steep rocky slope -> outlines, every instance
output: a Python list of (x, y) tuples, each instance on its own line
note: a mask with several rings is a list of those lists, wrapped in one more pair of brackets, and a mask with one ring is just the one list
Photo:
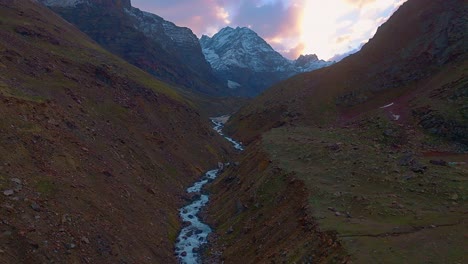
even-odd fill
[(204, 253), (208, 263), (345, 263), (348, 259), (348, 254), (343, 248), (334, 231), (321, 231), (307, 205), (308, 193), (305, 184), (297, 179), (296, 175), (281, 168), (278, 162), (271, 159), (269, 153), (265, 152), (260, 144), (252, 144), (241, 158), (238, 165), (229, 166), (212, 186), (211, 204), (207, 211), (211, 225), (215, 227), (216, 235), (211, 238), (211, 244), (209, 250)]
[(245, 96), (256, 96), (264, 90), (274, 84), (280, 81), (299, 73), (313, 70), (331, 65), (332, 63), (317, 59), (316, 55), (301, 56), (295, 61), (290, 61), (277, 52), (264, 40), (251, 29), (244, 27), (230, 28), (232, 27), (226, 27), (212, 37), (202, 36), (200, 42), (205, 56), (219, 78), (225, 81), (234, 94)]
[(98, 0), (63, 1), (47, 0), (40, 0), (46, 5), (87, 34), (97, 42), (110, 51), (120, 56), (132, 64), (143, 69), (164, 81), (172, 83), (206, 95), (228, 95), (228, 89), (214, 75), (210, 66), (205, 59), (197, 38), (190, 29), (176, 26), (176, 25), (156, 15), (132, 7), (130, 1), (110, 0), (103, 1)]
[[(229, 169), (218, 178), (213, 189), (214, 210), (209, 211), (210, 218), (217, 229), (216, 250), (210, 254), (229, 263), (248, 262), (247, 256), (264, 260), (302, 262), (311, 258), (314, 263), (330, 262), (329, 255), (336, 261), (360, 263), (462, 263), (466, 262), (467, 202), (468, 149), (467, 80), (467, 2), (460, 0), (408, 0), (378, 31), (374, 38), (359, 52), (330, 67), (299, 75), (276, 85), (255, 99), (231, 119), (224, 131), (247, 144), (245, 159), (241, 159), (238, 167)], [(303, 243), (309, 237), (287, 236), (301, 230), (310, 225), (315, 232), (309, 235), (320, 242)], [(301, 208), (304, 219), (298, 211), (283, 214), (285, 204), (292, 208)], [(329, 244), (321, 240), (324, 236), (322, 232), (336, 235), (328, 238)], [(235, 199), (225, 194), (238, 187)], [(328, 244), (329, 250), (321, 254)], [(269, 245), (269, 239), (277, 242)]]
[(225, 157), (231, 148), (211, 128), (209, 122), (192, 107), (192, 103), (150, 75), (106, 51), (78, 30), (51, 11), (34, 1), (24, 0), (6, 0), (0, 2), (0, 111), (2, 115), (0, 123), (0, 263), (176, 263), (173, 248), (180, 226), (177, 209), (184, 203), (183, 190), (199, 175)]

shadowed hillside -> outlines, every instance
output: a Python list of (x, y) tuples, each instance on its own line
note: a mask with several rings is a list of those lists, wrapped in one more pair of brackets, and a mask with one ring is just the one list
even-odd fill
[(0, 114), (0, 191), (0, 263), (174, 263), (173, 248), (180, 226), (177, 209), (184, 203), (182, 194), (185, 187), (207, 169), (227, 155), (230, 148), (211, 128), (209, 122), (192, 107), (192, 103), (166, 85), (139, 69), (130, 65), (101, 48), (82, 33), (49, 10), (32, 0), (5, 0), (0, 2)]
[(121, 57), (130, 63), (148, 72), (161, 80), (204, 95), (220, 96), (229, 94), (227, 87), (220, 82), (214, 75), (210, 66), (203, 56), (201, 48), (197, 38), (190, 29), (177, 26), (156, 15), (142, 11), (131, 6), (131, 1), (109, 0), (104, 1), (98, 0), (90, 0), (67, 2), (52, 0), (40, 0), (68, 21), (72, 23), (98, 43), (111, 52)]

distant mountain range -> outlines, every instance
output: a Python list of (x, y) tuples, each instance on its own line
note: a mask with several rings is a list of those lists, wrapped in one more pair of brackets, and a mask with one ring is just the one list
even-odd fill
[[(358, 52), (328, 67), (297, 75), (273, 85), (229, 117), (223, 116), (223, 133), (246, 147), (240, 154), (212, 126), (200, 101), (216, 101), (221, 110), (245, 99), (218, 95), (255, 95), (271, 82), (327, 64), (313, 55), (304, 55), (293, 61), (283, 58), (251, 30), (244, 28), (226, 28), (211, 38), (198, 39), (189, 29), (179, 27), (157, 16), (132, 8), (129, 0), (0, 0), (0, 263), (177, 263), (187, 256), (190, 263), (236, 263), (376, 263), (466, 263), (466, 231), (468, 151), (468, 5), (466, 0), (407, 0), (377, 31), (374, 37)], [(216, 166), (220, 173), (214, 181), (200, 175)], [(210, 226), (200, 230), (188, 229), (199, 223), (198, 216)], [(199, 249), (190, 234), (198, 235), (198, 242), (209, 242)], [(203, 217), (196, 213), (204, 204)], [(199, 189), (208, 182), (209, 189)]]
[(273, 84), (299, 73), (313, 70), (333, 64), (323, 60), (319, 60), (316, 55), (302, 55), (296, 60), (292, 61), (285, 58), (271, 47), (267, 42), (250, 29), (245, 27), (236, 27), (238, 28), (225, 27), (211, 38), (204, 35), (200, 40), (204, 55), (214, 70), (216, 75), (227, 83), (229, 88), (237, 90), (236, 94), (247, 96), (255, 96)]
[(38, 0), (76, 26), (105, 48), (123, 58), (132, 64), (148, 72), (164, 81), (198, 93), (213, 96), (224, 96), (229, 95), (253, 97), (277, 82), (288, 78), (296, 74), (328, 66), (333, 63), (317, 59), (316, 55), (301, 55), (298, 59), (293, 61), (285, 58), (273, 49), (269, 44), (249, 28), (224, 28), (212, 37), (204, 36), (199, 40), (189, 28), (179, 27), (157, 15), (142, 11), (137, 8), (132, 7), (130, 0)]

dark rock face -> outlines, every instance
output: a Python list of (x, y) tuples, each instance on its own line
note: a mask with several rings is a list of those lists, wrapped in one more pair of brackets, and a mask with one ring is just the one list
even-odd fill
[(316, 54), (310, 54), (308, 55), (300, 55), (300, 57), (295, 61), (295, 65), (299, 67), (304, 67), (309, 63), (319, 61), (319, 60)]
[(120, 9), (127, 8), (131, 8), (131, 1), (129, 0), (94, 0), (91, 2), (93, 2), (102, 6), (104, 6), (110, 8), (116, 8)]
[(460, 120), (450, 119), (442, 114), (430, 109), (426, 108), (427, 109), (416, 109), (413, 111), (413, 115), (420, 120), (419, 123), (422, 127), (430, 133), (437, 136), (441, 137), (446, 138), (455, 142), (459, 142), (467, 148), (468, 146), (468, 126), (464, 123), (460, 122)]
[(190, 29), (177, 26), (156, 15), (141, 11), (131, 6), (130, 0), (79, 0), (67, 2), (61, 2), (53, 0), (40, 0), (64, 18), (76, 26), (105, 48), (136, 66), (148, 72), (166, 82), (208, 95), (223, 95), (228, 91), (214, 75), (210, 66), (203, 56), (200, 45), (197, 38)]
[[(156, 15), (146, 12), (144, 12), (136, 8), (125, 9), (125, 13), (133, 17), (135, 27), (149, 39), (160, 44), (165, 51), (180, 60), (181, 64), (185, 64), (196, 76), (196, 77), (204, 82), (202, 86), (221, 86), (214, 75), (210, 65), (206, 60), (204, 56), (198, 39), (189, 28), (181, 27), (176, 26), (174, 23), (167, 21)], [(201, 87), (199, 88), (208, 89), (205, 87)]]

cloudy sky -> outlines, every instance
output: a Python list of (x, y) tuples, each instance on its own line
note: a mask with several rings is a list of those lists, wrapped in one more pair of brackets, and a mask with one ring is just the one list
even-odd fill
[(225, 26), (238, 27), (249, 27), (256, 32), (278, 51), (290, 59), (295, 59), (301, 54), (316, 54), (323, 59), (328, 59), (337, 54), (342, 54), (357, 48), (373, 36), (378, 26), (385, 22), (388, 18), (405, 0), (132, 0), (132, 5), (141, 9), (158, 15), (180, 26), (190, 27), (199, 38), (203, 34), (211, 36)]

